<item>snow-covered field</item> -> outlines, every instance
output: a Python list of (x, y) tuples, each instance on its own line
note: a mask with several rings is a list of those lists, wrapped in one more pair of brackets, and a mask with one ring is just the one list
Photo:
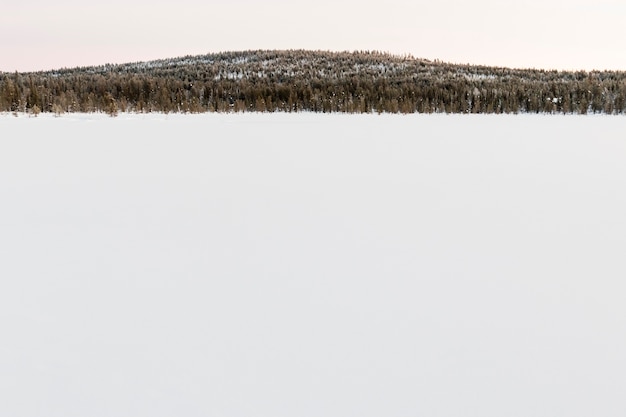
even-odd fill
[(269, 114), (209, 115), (40, 116), (35, 118), (0, 115), (0, 416), (19, 417), (583, 417), (626, 416), (626, 117), (564, 116), (360, 115)]

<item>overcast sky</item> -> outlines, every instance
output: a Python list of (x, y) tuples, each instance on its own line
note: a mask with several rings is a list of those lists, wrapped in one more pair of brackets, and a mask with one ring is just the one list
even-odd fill
[(232, 0), (224, 1), (176, 0), (111, 0), (107, 2), (90, 2), (75, 0), (33, 0), (26, 2), (6, 2), (0, 15), (0, 71), (21, 71), (145, 60), (229, 50), (268, 49), (378, 50), (452, 62), (553, 69), (626, 69), (623, 28), (626, 20), (626, 0), (474, 0), (388, 0), (384, 1), (362, 0)]

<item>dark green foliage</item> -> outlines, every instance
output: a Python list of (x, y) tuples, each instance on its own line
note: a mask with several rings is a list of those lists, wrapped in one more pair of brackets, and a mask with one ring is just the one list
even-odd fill
[(114, 116), (119, 111), (148, 112), (177, 112), (300, 111), (366, 113), (370, 112), (433, 113), (598, 113), (621, 114), (626, 112), (626, 71), (565, 72), (528, 69), (524, 70), (450, 64), (376, 52), (248, 51), (222, 53), (140, 63), (68, 69), (33, 73), (0, 73), (0, 111), (85, 112), (105, 112)]

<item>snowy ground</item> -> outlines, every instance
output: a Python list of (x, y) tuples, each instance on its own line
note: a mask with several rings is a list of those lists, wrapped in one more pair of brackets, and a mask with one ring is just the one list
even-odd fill
[(361, 115), (197, 115), (18, 117), (0, 115), (0, 415), (15, 417), (541, 417), (625, 416), (626, 408), (626, 117), (563, 116)]

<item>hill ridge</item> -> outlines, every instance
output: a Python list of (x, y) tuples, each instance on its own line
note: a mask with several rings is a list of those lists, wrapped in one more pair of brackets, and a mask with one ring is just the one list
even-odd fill
[(107, 112), (113, 115), (120, 111), (147, 112), (155, 111), (174, 112), (302, 111), (363, 113), (374, 112), (428, 113), (435, 112), (458, 113), (522, 113), (526, 112), (622, 114), (626, 112), (626, 71), (569, 71), (534, 69), (517, 69), (479, 65), (458, 64), (375, 51), (336, 52), (300, 50), (250, 50), (213, 53), (130, 63), (70, 68), (24, 73), (0, 73), (0, 111), (18, 112)]

